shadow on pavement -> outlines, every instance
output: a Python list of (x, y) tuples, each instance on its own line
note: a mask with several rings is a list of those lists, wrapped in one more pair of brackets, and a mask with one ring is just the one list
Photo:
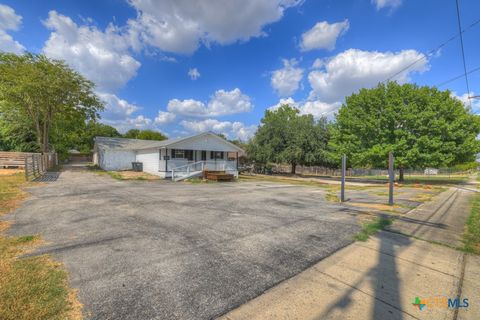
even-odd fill
[[(396, 257), (399, 251), (407, 247), (411, 244), (411, 240), (407, 237), (401, 236), (393, 239), (381, 235), (377, 237), (380, 241), (380, 246), (378, 250), (378, 260), (377, 264), (357, 280), (353, 285), (345, 282), (341, 279), (335, 279), (345, 284), (350, 288), (335, 302), (327, 307), (326, 311), (319, 315), (316, 319), (323, 319), (331, 317), (334, 311), (341, 311), (352, 306), (355, 301), (353, 295), (359, 291), (370, 296), (374, 299), (373, 304), (372, 316), (370, 319), (376, 320), (393, 319), (400, 320), (409, 312), (402, 311), (402, 297), (400, 293), (400, 281), (396, 261)], [(368, 280), (371, 284), (366, 288), (372, 288), (373, 292), (361, 289)]]

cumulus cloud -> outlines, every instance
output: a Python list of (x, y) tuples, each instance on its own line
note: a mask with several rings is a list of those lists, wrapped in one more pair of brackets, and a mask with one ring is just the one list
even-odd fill
[(188, 73), (188, 77), (189, 76), (191, 80), (197, 80), (200, 76), (200, 74), (197, 68), (192, 68), (194, 69), (189, 69)]
[(167, 110), (172, 113), (187, 116), (197, 117), (220, 116), (252, 111), (253, 105), (249, 97), (241, 92), (239, 88), (236, 88), (230, 91), (220, 90), (216, 91), (207, 104), (197, 100), (189, 99), (184, 100), (174, 99), (170, 100), (167, 106)]
[(380, 10), (384, 8), (388, 8), (395, 9), (401, 5), (403, 0), (372, 0), (372, 2), (376, 7), (377, 10)]
[(297, 59), (293, 59), (289, 60), (285, 59), (283, 61), (283, 68), (276, 70), (272, 72), (271, 81), (271, 85), (278, 95), (283, 97), (291, 95), (296, 92), (299, 88), (303, 75), (304, 69), (297, 67), (298, 63)]
[(467, 107), (469, 108), (471, 106), (473, 112), (477, 114), (480, 113), (480, 99), (476, 98), (473, 99), (469, 98), (477, 95), (474, 92), (470, 92), (470, 94), (466, 93), (459, 95), (458, 96), (456, 92), (452, 92), (450, 96), (459, 100)]
[(17, 54), (21, 54), (25, 50), (24, 46), (17, 41), (13, 39), (11, 35), (6, 32), (9, 31), (17, 31), (21, 25), (22, 17), (16, 14), (13, 8), (2, 4), (0, 4), (0, 51), (9, 52)]
[(158, 115), (154, 120), (155, 123), (158, 124), (166, 124), (174, 121), (176, 117), (176, 115), (172, 113), (168, 112), (160, 111), (159, 110)]
[(310, 95), (310, 100), (315, 100), (319, 99), (325, 102), (330, 103), (341, 101), (347, 96), (362, 88), (366, 88), (373, 87), (407, 66), (420, 59), (417, 63), (407, 70), (399, 74), (393, 79), (401, 83), (409, 81), (409, 76), (413, 73), (418, 72), (422, 72), (428, 69), (428, 59), (421, 59), (424, 55), (414, 50), (405, 50), (398, 52), (390, 52), (364, 51), (356, 49), (349, 49), (325, 61), (321, 69), (311, 71), (307, 77), (312, 88)]
[(268, 108), (268, 109), (273, 111), (277, 109), (281, 106), (286, 104), (293, 108), (299, 109), (301, 115), (310, 114), (316, 119), (323, 117), (329, 117), (334, 112), (340, 108), (341, 104), (340, 102), (329, 103), (323, 102), (319, 100), (309, 100), (301, 102), (297, 102), (292, 98), (290, 97), (285, 99), (280, 99), (278, 103)]
[(114, 94), (106, 93), (97, 93), (98, 95), (105, 104), (105, 110), (102, 115), (102, 116), (108, 119), (115, 120), (124, 119), (130, 116), (139, 109), (137, 106), (130, 103), (123, 99), (121, 99)]
[(300, 45), (301, 51), (308, 51), (316, 49), (320, 49), (333, 50), (336, 44), (337, 38), (345, 33), (349, 28), (349, 22), (346, 18), (344, 21), (330, 24), (326, 21), (316, 23), (314, 27), (306, 32), (302, 34), (302, 37)]
[(239, 139), (245, 141), (251, 138), (254, 134), (257, 128), (255, 125), (246, 126), (246, 125), (240, 122), (220, 121), (213, 119), (206, 119), (199, 121), (190, 121), (184, 120), (180, 123), (187, 131), (195, 133), (199, 133), (207, 131), (211, 131), (217, 133), (221, 133), (231, 139)]
[(107, 118), (102, 119), (102, 122), (108, 125), (115, 127), (119, 132), (123, 133), (130, 129), (156, 129), (156, 127), (153, 120), (143, 115), (139, 115), (135, 117), (130, 117), (123, 119), (105, 119)]
[(289, 7), (299, 4), (300, 0), (255, 0), (233, 1), (219, 1), (201, 0), (197, 1), (183, 0), (129, 0), (130, 5), (137, 10), (137, 19), (129, 19), (130, 30), (139, 37), (142, 41), (163, 51), (188, 54), (194, 52), (202, 42), (207, 44), (212, 43), (227, 44), (265, 35), (262, 27), (281, 19), (285, 10)]
[(50, 11), (48, 19), (44, 21), (45, 26), (52, 31), (49, 38), (46, 42), (43, 50), (46, 55), (52, 58), (65, 60), (71, 66), (92, 81), (98, 86), (98, 90), (104, 92), (111, 92), (124, 86), (131, 78), (135, 76), (141, 64), (131, 56), (128, 50), (133, 45), (128, 33), (124, 32), (119, 28), (111, 24), (103, 31), (91, 25), (78, 26), (71, 18), (60, 14), (55, 11)]

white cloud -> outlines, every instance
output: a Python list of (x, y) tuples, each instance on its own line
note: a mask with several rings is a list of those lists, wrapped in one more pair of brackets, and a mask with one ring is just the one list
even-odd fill
[(166, 124), (174, 121), (176, 117), (176, 115), (172, 113), (169, 112), (159, 111), (158, 115), (155, 119), (154, 122), (157, 124)]
[(178, 99), (173, 99), (168, 102), (167, 109), (171, 113), (183, 115), (188, 116), (202, 116), (206, 115), (207, 111), (205, 104), (203, 102), (191, 99), (180, 100)]
[(216, 116), (247, 112), (251, 111), (253, 107), (249, 96), (241, 93), (240, 89), (236, 88), (230, 91), (226, 91), (222, 89), (215, 92), (210, 101), (208, 105), (208, 114), (211, 116)]
[[(414, 50), (404, 50), (396, 53), (390, 52), (366, 51), (355, 49), (350, 49), (341, 53), (326, 61), (322, 69), (311, 71), (307, 77), (312, 88), (310, 96), (310, 100), (321, 100), (325, 102), (330, 103), (341, 101), (347, 96), (362, 88), (366, 88), (373, 87), (407, 66), (422, 58), (424, 55)], [(409, 77), (411, 73), (422, 72), (428, 69), (428, 59), (422, 59), (410, 68), (396, 76), (393, 80), (403, 83), (409, 81)]]
[(309, 100), (301, 102), (297, 102), (292, 98), (290, 97), (285, 99), (281, 99), (278, 103), (268, 108), (268, 109), (273, 111), (277, 109), (281, 106), (287, 104), (291, 107), (299, 110), (302, 115), (306, 114), (310, 114), (314, 116), (314, 118), (318, 119), (322, 117), (327, 117), (331, 115), (340, 108), (341, 104), (340, 102), (328, 103), (323, 102), (319, 100)]
[(0, 51), (9, 52), (17, 54), (21, 54), (26, 49), (18, 41), (14, 40), (12, 36), (7, 33), (7, 31), (17, 31), (21, 25), (22, 17), (16, 14), (13, 8), (5, 5), (0, 4)]
[(140, 109), (135, 105), (131, 104), (125, 100), (118, 97), (114, 94), (106, 93), (97, 93), (101, 100), (105, 102), (105, 110), (102, 115), (105, 119), (115, 120), (124, 119), (132, 115), (132, 113)]
[(231, 91), (219, 90), (214, 93), (207, 105), (201, 101), (190, 99), (183, 100), (175, 99), (170, 100), (167, 106), (169, 112), (185, 116), (199, 117), (216, 116), (220, 116), (252, 111), (253, 105), (249, 97), (241, 92), (237, 87)]
[(180, 123), (187, 131), (195, 133), (199, 133), (208, 131), (212, 131), (216, 133), (221, 133), (231, 139), (239, 139), (245, 141), (251, 138), (254, 134), (257, 128), (255, 125), (247, 126), (241, 122), (219, 121), (215, 119), (207, 119), (199, 121), (190, 121), (184, 120)]
[(194, 69), (189, 69), (188, 73), (188, 77), (189, 76), (191, 80), (197, 80), (200, 76), (200, 74), (197, 68), (192, 68)]
[(283, 68), (276, 70), (272, 72), (271, 81), (271, 85), (276, 92), (282, 97), (291, 95), (296, 92), (299, 88), (303, 75), (304, 69), (296, 67), (298, 63), (296, 59), (289, 60), (285, 59), (283, 61)]
[(473, 99), (469, 98), (477, 95), (473, 92), (469, 92), (471, 94), (465, 93), (462, 95), (457, 95), (457, 93), (453, 91), (450, 95), (450, 96), (459, 100), (467, 107), (469, 108), (471, 106), (473, 112), (477, 114), (480, 113), (480, 99), (476, 98)]
[(0, 4), (0, 29), (3, 30), (11, 30), (15, 31), (19, 29), (20, 26), (22, 21), (22, 17), (21, 16), (16, 14), (13, 8), (10, 7), (2, 4)]
[(302, 34), (302, 39), (300, 45), (301, 51), (307, 51), (316, 49), (320, 49), (333, 50), (336, 44), (337, 38), (345, 33), (349, 28), (349, 22), (346, 18), (344, 21), (330, 24), (326, 21), (316, 23), (314, 27), (306, 32)]
[(341, 103), (339, 102), (329, 103), (323, 102), (319, 100), (315, 100), (313, 101), (307, 101), (299, 107), (301, 114), (311, 114), (317, 119), (331, 115), (341, 107)]
[(184, 0), (130, 0), (129, 2), (137, 11), (137, 18), (129, 20), (130, 29), (144, 42), (163, 51), (188, 54), (194, 52), (202, 42), (208, 44), (212, 42), (222, 44), (228, 44), (237, 41), (245, 41), (251, 38), (265, 35), (262, 27), (281, 19), (286, 8), (300, 4), (300, 0), (255, 0), (233, 1), (220, 1), (200, 0), (196, 1)]
[(401, 5), (403, 0), (372, 0), (372, 3), (375, 4), (377, 10), (381, 10), (381, 9), (389, 7), (392, 9), (394, 9), (400, 6)]
[(317, 58), (316, 58), (313, 63), (312, 66), (313, 69), (318, 69), (324, 66), (325, 65), (325, 61), (323, 59)]
[(104, 92), (111, 92), (124, 86), (131, 78), (135, 76), (141, 64), (131, 56), (128, 51), (131, 46), (134, 46), (128, 33), (123, 33), (122, 30), (112, 24), (107, 27), (105, 31), (100, 30), (94, 26), (89, 25), (79, 26), (69, 17), (59, 14), (55, 11), (50, 11), (48, 19), (43, 24), (52, 31), (49, 38), (46, 42), (43, 50), (46, 55), (52, 58), (65, 60), (71, 66), (92, 81), (98, 86), (98, 90)]

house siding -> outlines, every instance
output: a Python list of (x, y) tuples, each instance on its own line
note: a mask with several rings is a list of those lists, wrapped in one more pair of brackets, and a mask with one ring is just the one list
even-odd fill
[(137, 151), (136, 157), (136, 161), (144, 163), (143, 164), (143, 171), (149, 173), (154, 174), (158, 174), (159, 168), (159, 150), (157, 149), (151, 149), (147, 150), (141, 150)]
[(100, 167), (105, 170), (127, 170), (132, 168), (132, 162), (136, 161), (135, 151), (131, 150), (105, 150), (99, 152), (98, 159)]

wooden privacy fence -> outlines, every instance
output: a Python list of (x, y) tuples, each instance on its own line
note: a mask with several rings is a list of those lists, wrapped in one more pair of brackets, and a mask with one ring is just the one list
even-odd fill
[(5, 168), (12, 167), (23, 168), (25, 164), (25, 158), (32, 155), (34, 153), (16, 152), (0, 152), (0, 168)]
[(46, 171), (58, 165), (58, 157), (56, 153), (46, 153), (42, 154), (38, 153), (34, 153), (25, 157), (25, 161), (24, 165), (25, 169), (25, 179), (32, 180), (38, 177), (43, 175)]

